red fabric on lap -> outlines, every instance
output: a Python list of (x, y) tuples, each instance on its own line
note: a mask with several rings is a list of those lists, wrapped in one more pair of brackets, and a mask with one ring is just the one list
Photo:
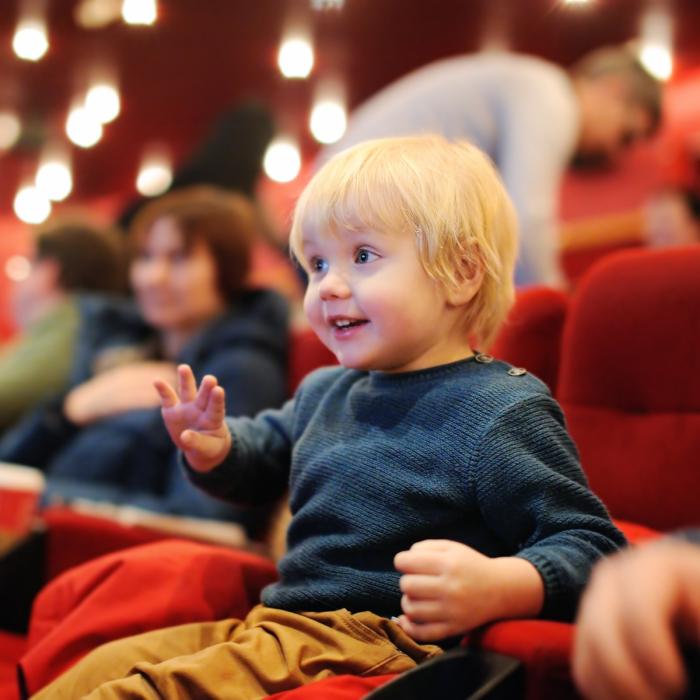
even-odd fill
[(125, 550), (105, 556), (69, 571), (53, 581), (39, 594), (34, 606), (30, 628), (29, 651), (21, 658), (21, 666), (30, 692), (34, 693), (101, 643), (150, 630), (190, 622), (245, 616), (251, 607), (258, 602), (260, 589), (277, 578), (274, 563), (245, 552), (183, 541), (169, 540)]

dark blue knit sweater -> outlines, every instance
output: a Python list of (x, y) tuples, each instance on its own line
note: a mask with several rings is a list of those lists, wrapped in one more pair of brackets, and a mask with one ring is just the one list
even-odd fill
[(481, 363), (471, 360), (399, 375), (328, 367), (311, 374), (282, 410), (261, 412), (255, 419), (231, 419), (229, 425), (235, 442), (227, 461), (205, 476), (189, 471), (193, 481), (210, 492), (229, 499), (258, 502), (276, 498), (289, 486), (293, 517), (288, 534), (288, 552), (279, 564), (280, 580), (263, 590), (262, 600), (268, 606), (297, 611), (317, 611), (345, 608), (388, 616), (400, 613), (399, 573), (392, 567), (394, 554), (427, 537), (460, 541), (490, 556), (516, 555), (532, 562), (543, 578), (546, 594), (543, 616), (566, 619), (572, 616), (591, 567), (598, 558), (624, 544), (624, 537), (612, 524), (603, 506), (588, 488), (560, 410), (544, 385), (531, 375), (511, 376), (504, 362)]

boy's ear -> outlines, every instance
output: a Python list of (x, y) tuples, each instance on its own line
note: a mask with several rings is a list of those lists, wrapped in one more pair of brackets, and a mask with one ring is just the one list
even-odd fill
[(449, 286), (446, 290), (446, 299), (448, 304), (452, 306), (462, 306), (470, 302), (480, 288), (483, 280), (484, 271), (483, 266), (480, 260), (469, 260), (462, 258), (457, 270), (457, 283)]

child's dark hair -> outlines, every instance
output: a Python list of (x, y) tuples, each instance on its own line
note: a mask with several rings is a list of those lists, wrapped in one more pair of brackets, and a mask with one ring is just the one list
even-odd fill
[(119, 293), (125, 291), (125, 264), (126, 260), (123, 246), (119, 237), (116, 233), (98, 228), (84, 222), (66, 222), (41, 229), (38, 233), (36, 241), (36, 259), (41, 260), (55, 260), (59, 267), (59, 285), (67, 292), (102, 292)]

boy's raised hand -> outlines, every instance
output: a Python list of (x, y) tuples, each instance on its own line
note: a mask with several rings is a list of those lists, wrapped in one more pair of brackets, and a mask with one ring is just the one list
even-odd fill
[(177, 391), (168, 383), (159, 379), (155, 380), (154, 385), (160, 397), (162, 415), (167, 429), (173, 441), (183, 452), (189, 464), (197, 471), (209, 471), (221, 463), (230, 450), (232, 441), (230, 433), (225, 423), (225, 397), (223, 388), (219, 386), (215, 377), (211, 375), (205, 375), (198, 389), (191, 368), (187, 365), (180, 365), (177, 369)]

